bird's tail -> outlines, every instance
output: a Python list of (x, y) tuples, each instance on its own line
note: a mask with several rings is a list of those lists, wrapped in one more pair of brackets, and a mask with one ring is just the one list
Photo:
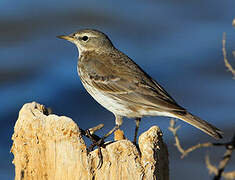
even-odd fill
[(186, 122), (199, 129), (208, 134), (216, 139), (218, 139), (222, 138), (222, 131), (218, 129), (214, 126), (203, 120), (196, 116), (195, 116), (188, 112), (184, 113), (179, 112), (175, 112), (174, 115), (176, 117)]

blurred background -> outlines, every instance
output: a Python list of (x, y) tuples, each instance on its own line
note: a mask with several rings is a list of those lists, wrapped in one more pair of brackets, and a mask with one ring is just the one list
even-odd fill
[[(84, 89), (77, 75), (76, 69), (78, 53), (76, 48), (73, 44), (56, 38), (57, 35), (68, 34), (84, 28), (98, 29), (108, 34), (114, 45), (134, 60), (166, 89), (180, 105), (184, 106), (190, 111), (215, 125), (224, 131), (224, 138), (221, 142), (229, 140), (234, 132), (235, 126), (235, 82), (224, 66), (222, 51), (222, 33), (227, 32), (227, 40), (226, 44), (228, 56), (232, 61), (232, 52), (235, 48), (235, 31), (231, 24), (234, 17), (235, 1), (206, 0), (176, 1), (165, 0), (127, 1), (122, 0), (116, 1), (92, 0), (62, 1), (50, 0), (33, 1), (25, 0), (18, 1), (0, 0), (0, 7), (0, 133), (0, 179), (10, 180), (14, 178), (13, 155), (9, 152), (12, 144), (11, 138), (18, 113), (24, 103), (35, 101), (52, 108), (54, 114), (69, 116), (84, 129), (92, 127), (100, 123), (104, 123), (106, 127), (97, 134), (102, 135), (114, 126), (114, 116), (98, 104)], [(205, 155), (208, 150), (202, 149), (198, 150), (182, 160), (179, 153), (174, 146), (174, 140), (172, 134), (166, 129), (169, 125), (169, 118), (163, 117), (148, 117), (141, 120), (140, 133), (157, 124), (162, 129), (165, 141), (168, 145), (170, 157), (170, 171), (171, 179), (209, 179), (209, 175), (204, 162)], [(178, 121), (181, 126), (179, 133), (181, 141), (186, 148), (199, 142), (215, 141), (207, 135), (185, 123)], [(132, 119), (125, 119), (122, 128), (129, 139), (133, 140), (135, 124)], [(218, 163), (224, 152), (224, 148), (211, 148), (209, 152), (214, 164)], [(234, 163), (231, 163), (229, 170), (235, 169)]]

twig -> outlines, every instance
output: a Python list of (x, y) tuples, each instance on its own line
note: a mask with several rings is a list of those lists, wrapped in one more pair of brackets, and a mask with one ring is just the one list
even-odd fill
[(210, 163), (209, 157), (207, 154), (205, 161), (210, 174), (212, 173), (215, 174), (214, 180), (219, 180), (221, 177), (222, 176), (228, 179), (235, 179), (235, 171), (228, 172), (224, 172), (224, 170), (229, 161), (230, 161), (232, 153), (235, 148), (235, 133), (234, 135), (230, 142), (224, 143), (211, 143), (209, 142), (195, 145), (185, 150), (182, 147), (180, 143), (180, 141), (177, 134), (177, 130), (178, 130), (180, 126), (175, 126), (176, 123), (175, 122), (172, 118), (170, 122), (170, 127), (167, 128), (173, 133), (175, 140), (175, 145), (179, 151), (182, 155), (181, 158), (183, 158), (191, 152), (198, 148), (216, 146), (222, 146), (226, 148), (226, 151), (220, 163), (218, 168), (214, 166)]
[[(179, 126), (175, 127), (175, 123), (176, 124), (174, 120), (172, 118), (170, 121), (170, 127), (167, 128), (173, 133), (175, 140), (175, 145), (179, 151), (182, 155), (181, 154), (181, 158), (183, 158), (189, 154), (191, 152), (199, 148), (206, 147), (210, 147), (215, 145), (216, 144), (208, 142), (206, 143), (200, 143), (185, 150), (182, 147), (180, 143), (180, 141), (177, 134), (177, 130), (181, 127)], [(217, 143), (217, 146), (220, 146), (221, 144), (222, 143)]]
[(227, 58), (227, 54), (225, 45), (226, 43), (226, 34), (224, 31), (223, 35), (222, 44), (222, 50), (224, 59), (225, 65), (229, 71), (233, 74), (234, 77), (232, 78), (235, 78), (235, 69), (232, 67)]
[(226, 151), (223, 157), (223, 159), (220, 163), (219, 168), (218, 168), (210, 163), (209, 155), (206, 155), (205, 159), (206, 165), (208, 169), (210, 174), (215, 174), (214, 180), (219, 180), (221, 177), (222, 176), (227, 179), (235, 179), (235, 171), (225, 172), (223, 172), (225, 167), (229, 161), (231, 157), (232, 151), (231, 149), (230, 149)]
[(210, 164), (209, 157), (208, 155), (206, 161), (207, 167), (208, 168), (210, 172), (214, 172), (215, 175), (214, 180), (219, 180), (221, 177), (222, 176), (228, 179), (235, 179), (235, 171), (227, 172), (225, 174), (224, 170), (226, 166), (230, 160), (232, 155), (232, 153), (235, 148), (235, 133), (234, 135), (230, 142), (225, 146), (227, 150), (226, 151), (224, 154), (224, 155), (221, 161), (220, 162), (218, 169), (216, 167), (212, 168), (214, 169), (214, 171), (210, 170), (210, 167), (214, 167)]

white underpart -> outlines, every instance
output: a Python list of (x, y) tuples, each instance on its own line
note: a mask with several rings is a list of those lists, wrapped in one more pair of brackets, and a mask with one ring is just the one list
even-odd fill
[(128, 109), (125, 105), (120, 103), (119, 101), (112, 98), (106, 95), (93, 87), (91, 87), (88, 85), (83, 84), (85, 88), (96, 101), (110, 111), (114, 114), (120, 116), (129, 116), (129, 114), (133, 113), (132, 111)]
[(104, 107), (116, 115), (129, 117), (133, 117), (135, 113), (136, 114), (139, 114), (137, 115), (141, 117), (144, 116), (165, 116), (169, 117), (178, 118), (171, 113), (167, 112), (162, 112), (151, 110), (148, 111), (144, 110), (144, 108), (138, 111), (139, 112), (134, 112), (128, 108), (125, 104), (120, 103), (120, 101), (112, 98), (93, 88), (91, 88), (88, 86), (85, 87), (87, 90), (96, 101)]

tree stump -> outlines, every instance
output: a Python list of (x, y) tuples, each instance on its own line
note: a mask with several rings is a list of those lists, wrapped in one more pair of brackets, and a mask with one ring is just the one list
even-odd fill
[(167, 148), (162, 139), (162, 134), (160, 130), (157, 126), (153, 126), (139, 137), (139, 149), (130, 141), (126, 139), (107, 143), (106, 147), (101, 149), (103, 160), (103, 164), (101, 168), (97, 168), (99, 162), (98, 151), (97, 149), (89, 153), (83, 139), (79, 128), (73, 120), (64, 116), (59, 116), (52, 114), (48, 115), (47, 110), (44, 106), (34, 102), (24, 105), (20, 111), (19, 116), (14, 128), (14, 133), (12, 137), (13, 143), (11, 151), (14, 155), (15, 175), (15, 180), (91, 180), (119, 180), (124, 179), (133, 180), (144, 179), (148, 180), (150, 179), (165, 180), (169, 179), (168, 155)]

